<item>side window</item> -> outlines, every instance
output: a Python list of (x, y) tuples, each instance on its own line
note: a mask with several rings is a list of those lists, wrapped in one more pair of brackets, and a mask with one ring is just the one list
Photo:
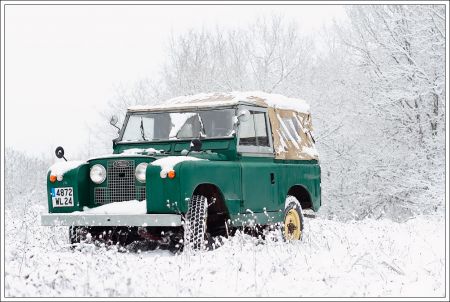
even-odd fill
[(265, 114), (264, 112), (250, 111), (251, 115), (247, 121), (240, 123), (240, 127), (239, 132), (240, 139), (239, 144), (243, 146), (269, 146), (269, 142), (266, 123)]
[(256, 134), (254, 124), (253, 115), (251, 115), (251, 117), (246, 121), (244, 121), (240, 122), (239, 127), (239, 135), (240, 137), (239, 144), (245, 146), (252, 146), (256, 145)]
[(264, 146), (269, 147), (269, 142), (266, 124), (265, 114), (262, 112), (258, 112), (253, 115), (254, 119), (257, 144), (259, 146)]

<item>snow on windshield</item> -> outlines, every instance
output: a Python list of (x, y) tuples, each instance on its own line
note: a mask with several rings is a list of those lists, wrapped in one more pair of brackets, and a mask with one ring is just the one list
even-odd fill
[(186, 123), (188, 119), (196, 115), (196, 113), (192, 113), (191, 112), (187, 113), (170, 113), (170, 118), (172, 122), (172, 127), (170, 131), (169, 138), (173, 138), (177, 136), (178, 133), (181, 129)]
[(235, 115), (234, 109), (222, 109), (220, 110), (206, 110), (187, 112), (181, 112), (139, 113), (131, 114), (127, 120), (124, 132), (123, 131), (122, 141), (150, 141), (179, 139), (187, 139), (203, 137), (204, 138), (227, 137), (232, 135), (233, 131), (233, 118)]

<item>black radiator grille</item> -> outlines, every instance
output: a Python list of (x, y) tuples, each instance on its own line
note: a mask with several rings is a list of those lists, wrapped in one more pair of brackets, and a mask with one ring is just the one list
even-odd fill
[(117, 160), (113, 161), (108, 161), (107, 168), (107, 177), (108, 187), (110, 202), (120, 202), (125, 201), (132, 200), (136, 199), (135, 184), (135, 166), (134, 161), (130, 160)]
[(144, 186), (140, 187), (136, 187), (136, 195), (137, 193), (136, 199), (140, 201), (144, 200), (145, 198), (146, 200), (146, 187)]
[(107, 194), (107, 188), (101, 187), (94, 189), (94, 195), (95, 203), (98, 205), (103, 205), (110, 202), (109, 201)]
[(107, 166), (107, 187), (98, 187), (94, 189), (94, 200), (97, 205), (102, 205), (113, 202), (119, 202), (131, 200), (144, 200), (146, 197), (146, 192), (145, 185), (141, 186), (135, 186), (135, 164), (133, 160), (117, 160), (113, 161), (108, 161)]

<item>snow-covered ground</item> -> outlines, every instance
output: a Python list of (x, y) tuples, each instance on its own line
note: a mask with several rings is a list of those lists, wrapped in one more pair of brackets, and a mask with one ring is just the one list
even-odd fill
[[(382, 297), (443, 296), (445, 292), (445, 245), (444, 192), (442, 182), (431, 188), (427, 198), (416, 198), (441, 205), (429, 211), (430, 215), (414, 215), (396, 222), (383, 216), (378, 219), (366, 219), (360, 220), (344, 219), (334, 211), (341, 204), (326, 197), (316, 219), (307, 219), (303, 241), (291, 243), (270, 240), (262, 241), (248, 235), (239, 234), (224, 241), (224, 245), (216, 250), (194, 254), (183, 253), (178, 255), (163, 250), (123, 253), (113, 248), (102, 248), (88, 244), (82, 244), (76, 248), (68, 246), (68, 230), (64, 227), (40, 227), (40, 213), (47, 213), (45, 176), (50, 165), (40, 160), (27, 157), (12, 151), (7, 154), (8, 161), (5, 176), (5, 268), (5, 293), (7, 297), (80, 297), (127, 296), (158, 297), (226, 296), (251, 297), (259, 296), (310, 297)], [(398, 213), (387, 208), (393, 216)]]
[(165, 296), (176, 297), (205, 296), (292, 296), (296, 297), (369, 296), (444, 296), (445, 261), (444, 236), (445, 222), (442, 216), (420, 216), (403, 223), (397, 223), (387, 219), (340, 222), (323, 218), (307, 219), (303, 241), (291, 243), (263, 240), (240, 234), (226, 240), (224, 245), (216, 250), (197, 254), (184, 253), (179, 255), (160, 250), (137, 253), (122, 253), (113, 248), (106, 249), (87, 244), (71, 249), (67, 243), (68, 231), (63, 227), (41, 227), (39, 214), (46, 211), (46, 207), (36, 204), (32, 192), (20, 207), (8, 207), (6, 211), (5, 282), (6, 296), (63, 296), (67, 297), (84, 296)]

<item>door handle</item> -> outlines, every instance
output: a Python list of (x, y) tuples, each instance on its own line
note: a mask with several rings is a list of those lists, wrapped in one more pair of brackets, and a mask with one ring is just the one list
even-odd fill
[(270, 173), (270, 178), (271, 184), (275, 184), (275, 180), (274, 173)]

